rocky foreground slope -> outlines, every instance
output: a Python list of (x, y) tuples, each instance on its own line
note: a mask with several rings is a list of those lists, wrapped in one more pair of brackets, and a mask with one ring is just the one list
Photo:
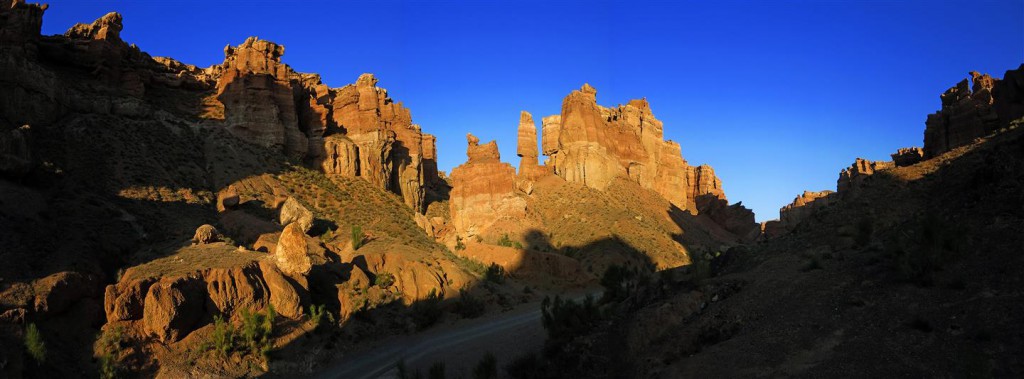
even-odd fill
[(302, 374), (369, 339), (426, 328), (435, 322), (474, 315), (594, 282), (608, 266), (623, 265), (642, 272), (690, 264), (692, 251), (726, 247), (754, 239), (759, 231), (749, 210), (727, 202), (720, 181), (709, 166), (689, 166), (676, 143), (663, 141), (662, 127), (644, 99), (613, 108), (597, 106), (595, 89), (585, 85), (564, 99), (562, 114), (543, 118), (539, 149), (536, 123), (525, 112), (519, 121), (520, 172), (500, 160), (495, 142), (483, 144), (469, 136), (467, 161), (447, 177), (437, 171), (435, 138), (413, 123), (411, 114), (367, 73), (342, 88), (328, 88), (317, 75), (296, 72), (283, 62), (284, 46), (253, 37), (225, 49), (224, 62), (205, 68), (150, 55), (121, 39), (122, 19), (116, 12), (71, 28), (62, 36), (41, 36), (44, 6), (11, 0), (0, 2), (0, 230), (0, 373), (5, 377), (158, 376), (237, 376)]

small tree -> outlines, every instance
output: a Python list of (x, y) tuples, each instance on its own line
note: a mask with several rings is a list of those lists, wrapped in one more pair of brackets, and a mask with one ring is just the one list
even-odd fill
[(209, 346), (211, 348), (223, 355), (227, 355), (232, 349), (234, 345), (235, 333), (233, 326), (220, 315), (216, 315), (214, 318), (214, 329)]
[(25, 346), (30, 356), (39, 364), (45, 363), (47, 350), (44, 342), (38, 329), (34, 323), (30, 323), (27, 327), (25, 333)]
[(492, 353), (488, 352), (480, 360), (474, 370), (474, 379), (498, 379), (497, 363), (496, 358)]
[(485, 279), (488, 281), (500, 284), (503, 283), (506, 273), (504, 268), (496, 263), (492, 263), (487, 269), (485, 275)]
[(352, 245), (354, 250), (358, 250), (363, 244), (364, 236), (361, 227), (357, 225), (353, 225), (351, 229), (351, 233)]
[(418, 301), (410, 307), (411, 316), (414, 322), (420, 330), (425, 329), (438, 321), (442, 314), (441, 303), (444, 297), (438, 294), (435, 289), (431, 289), (426, 298)]
[(335, 321), (334, 316), (330, 313), (326, 311), (326, 306), (322, 304), (318, 306), (314, 304), (310, 306), (309, 312), (311, 321), (313, 325), (313, 329), (317, 330), (324, 320), (327, 320), (332, 323)]

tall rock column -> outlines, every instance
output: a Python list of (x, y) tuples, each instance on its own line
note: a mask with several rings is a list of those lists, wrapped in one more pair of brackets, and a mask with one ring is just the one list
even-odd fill
[(451, 175), (452, 188), (450, 195), (449, 203), (453, 226), (460, 237), (466, 237), (485, 233), (489, 227), (502, 218), (524, 218), (526, 211), (526, 201), (515, 194), (515, 168), (509, 164), (501, 162), (496, 142), (492, 141), (480, 146), (478, 137), (468, 134), (467, 162), (453, 169)]
[(284, 47), (275, 43), (251, 37), (237, 47), (227, 46), (225, 50), (225, 60), (221, 67), (223, 72), (217, 83), (217, 98), (224, 107), (224, 118), (227, 130), (240, 139), (266, 147), (282, 149), (285, 154), (301, 157), (305, 155), (309, 147), (308, 139), (299, 129), (298, 115), (291, 85), (289, 80), (290, 68), (281, 62), (281, 57), (284, 53)]

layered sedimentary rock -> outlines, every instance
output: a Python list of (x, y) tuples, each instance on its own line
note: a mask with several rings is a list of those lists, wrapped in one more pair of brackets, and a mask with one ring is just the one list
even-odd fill
[(912, 147), (908, 148), (899, 148), (895, 154), (891, 154), (894, 164), (899, 167), (909, 166), (918, 163), (924, 159), (924, 149), (917, 147)]
[(1008, 80), (1000, 80), (989, 75), (971, 71), (969, 79), (965, 79), (946, 91), (940, 96), (942, 107), (939, 111), (928, 116), (924, 136), (924, 150), (926, 157), (930, 158), (960, 146), (967, 145), (975, 139), (989, 134), (1024, 116), (1024, 64), (1020, 68), (1006, 72), (1005, 76)]
[(224, 105), (224, 119), (228, 131), (242, 139), (262, 146), (280, 149), (288, 155), (303, 157), (309, 149), (308, 137), (299, 130), (299, 123), (291, 78), (298, 75), (280, 60), (285, 48), (275, 43), (251, 37), (237, 47), (227, 46), (225, 50), (225, 60), (221, 67), (222, 73), (217, 83), (217, 99)]
[(73, 26), (64, 34), (68, 38), (91, 39), (113, 41), (120, 41), (120, 33), (123, 28), (121, 15), (114, 12), (110, 12), (90, 24), (84, 24), (80, 23)]
[(548, 168), (539, 164), (539, 154), (537, 134), (537, 129), (531, 114), (523, 110), (521, 113), (517, 136), (517, 154), (520, 158), (519, 173), (519, 185), (520, 189), (527, 193), (532, 192), (532, 185), (533, 181), (551, 172)]
[(860, 158), (856, 158), (855, 162), (849, 167), (842, 170), (837, 181), (837, 191), (841, 193), (857, 188), (862, 181), (879, 171), (895, 167), (894, 162), (876, 161), (872, 161)]
[(355, 158), (342, 154), (335, 156), (343, 161), (331, 163), (332, 158), (325, 159), (323, 164), (343, 167), (357, 161), (356, 169), (346, 168), (341, 170), (349, 173), (354, 172), (370, 182), (401, 195), (407, 205), (419, 211), (423, 210), (426, 184), (437, 180), (427, 175), (436, 175), (436, 150), (434, 137), (423, 133), (418, 125), (413, 124), (409, 110), (389, 97), (386, 90), (376, 87), (377, 80), (372, 74), (362, 74), (354, 84), (334, 90), (334, 99), (332, 105), (333, 121), (354, 145)]
[(454, 228), (461, 237), (477, 235), (485, 231), (491, 225), (503, 218), (516, 219), (525, 215), (526, 201), (516, 195), (515, 181), (516, 177), (515, 168), (509, 164), (501, 162), (497, 144), (493, 141), (480, 146), (478, 138), (469, 133), (467, 151), (468, 161), (452, 170), (450, 178), (452, 185), (449, 202), (450, 212)]
[(822, 191), (805, 191), (800, 195), (795, 198), (793, 202), (785, 206), (780, 209), (780, 220), (787, 229), (795, 226), (804, 220), (811, 214), (819, 209), (835, 202), (837, 198), (834, 191), (826, 190)]
[(596, 101), (596, 89), (586, 84), (564, 98), (561, 115), (543, 118), (542, 134), (542, 151), (550, 157), (546, 163), (554, 173), (568, 181), (580, 182), (597, 189), (603, 189), (616, 177), (626, 177), (646, 188), (654, 190), (677, 207), (696, 213), (718, 213), (711, 218), (736, 233), (741, 235), (756, 234), (757, 224), (753, 223), (753, 214), (743, 207), (729, 207), (720, 182), (709, 165), (691, 166), (683, 158), (678, 143), (663, 140), (663, 123), (654, 117), (649, 104), (645, 99), (632, 100), (625, 105), (609, 108), (599, 106)]

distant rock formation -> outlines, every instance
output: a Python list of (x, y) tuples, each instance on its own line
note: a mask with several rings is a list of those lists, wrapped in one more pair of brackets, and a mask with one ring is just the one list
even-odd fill
[(872, 161), (860, 158), (856, 158), (855, 162), (849, 167), (842, 170), (837, 181), (837, 191), (841, 193), (857, 188), (861, 182), (878, 171), (888, 169), (895, 167), (894, 161)]
[(1024, 63), (1018, 69), (1006, 71), (1005, 80), (1000, 80), (987, 74), (981, 74), (975, 71), (970, 72), (971, 77), (960, 82), (940, 95), (942, 107), (939, 111), (928, 116), (924, 136), (924, 151), (927, 158), (934, 157), (957, 147), (967, 145), (975, 139), (989, 134), (1024, 116)]
[(225, 63), (202, 71), (217, 78), (217, 94), (212, 114), (221, 113), (227, 130), (240, 139), (269, 148), (279, 149), (284, 154), (311, 162), (328, 174), (362, 178), (379, 187), (401, 195), (405, 203), (418, 212), (423, 212), (426, 187), (437, 184), (436, 139), (413, 124), (409, 110), (389, 97), (387, 91), (376, 86), (378, 80), (371, 74), (363, 74), (353, 84), (338, 88), (330, 88), (323, 84), (319, 75), (298, 73), (280, 61), (285, 48), (275, 43), (251, 37), (237, 47), (225, 47)]
[(450, 178), (452, 185), (449, 202), (452, 224), (460, 237), (477, 235), (499, 219), (523, 217), (526, 212), (526, 201), (516, 196), (515, 182), (516, 178), (515, 168), (509, 164), (501, 162), (496, 141), (480, 145), (478, 137), (468, 134), (467, 162), (453, 169)]
[(572, 92), (564, 99), (561, 115), (544, 117), (542, 129), (542, 151), (549, 157), (545, 164), (556, 174), (569, 182), (580, 182), (597, 189), (603, 189), (616, 177), (626, 177), (646, 188), (651, 189), (664, 197), (677, 207), (695, 213), (705, 213), (738, 236), (756, 234), (757, 226), (750, 211), (740, 206), (729, 207), (720, 181), (709, 165), (691, 166), (683, 159), (679, 143), (663, 140), (663, 123), (654, 117), (649, 104), (645, 99), (632, 100), (625, 105), (609, 108), (599, 106), (596, 101), (596, 89), (585, 83), (581, 89)]
[(924, 160), (924, 149), (917, 147), (912, 147), (908, 148), (899, 148), (895, 154), (891, 154), (894, 164), (898, 167), (910, 166)]

